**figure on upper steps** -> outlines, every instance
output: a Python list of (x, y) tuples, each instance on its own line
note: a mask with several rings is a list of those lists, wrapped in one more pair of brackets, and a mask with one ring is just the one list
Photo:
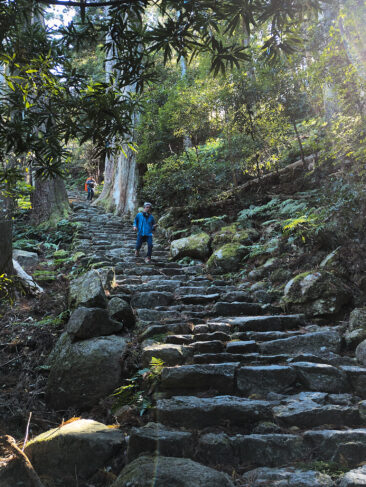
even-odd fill
[(91, 202), (93, 198), (94, 194), (94, 188), (95, 188), (97, 184), (95, 180), (91, 177), (89, 177), (86, 181), (85, 186), (88, 193), (87, 200)]
[(135, 218), (133, 226), (134, 230), (138, 232), (137, 235), (135, 255), (137, 257), (139, 256), (139, 252), (143, 243), (147, 241), (147, 256), (145, 261), (148, 263), (151, 262), (152, 251), (153, 247), (153, 233), (156, 227), (155, 220), (152, 214), (152, 204), (148, 202), (144, 202), (143, 211), (138, 213)]

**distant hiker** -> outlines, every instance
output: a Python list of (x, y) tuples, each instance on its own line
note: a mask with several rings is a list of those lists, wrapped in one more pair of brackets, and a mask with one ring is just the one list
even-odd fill
[(152, 251), (153, 245), (153, 233), (156, 226), (154, 218), (152, 214), (152, 206), (150, 202), (145, 202), (143, 207), (143, 211), (138, 213), (135, 218), (133, 226), (135, 231), (138, 231), (137, 235), (135, 255), (137, 258), (143, 242), (147, 242), (147, 248), (148, 246), (146, 261), (147, 263), (151, 262)]
[(96, 181), (92, 178), (88, 178), (86, 182), (86, 185), (88, 193), (87, 199), (88, 201), (92, 201), (94, 194), (94, 189), (96, 185)]

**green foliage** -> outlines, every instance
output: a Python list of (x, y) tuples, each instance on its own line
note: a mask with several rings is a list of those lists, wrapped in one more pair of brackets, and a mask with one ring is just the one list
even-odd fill
[(146, 173), (144, 178), (143, 197), (149, 198), (154, 200), (156, 205), (161, 207), (172, 206), (195, 205), (205, 201), (217, 194), (217, 186), (222, 184), (223, 181), (228, 182), (231, 178), (230, 174), (231, 170), (225, 162), (218, 157), (218, 143), (211, 143), (204, 146), (197, 147), (197, 150), (191, 149), (185, 152), (179, 156), (175, 155), (169, 157), (159, 166), (154, 166)]
[(141, 417), (152, 405), (152, 400), (151, 395), (160, 380), (161, 373), (164, 367), (164, 362), (160, 359), (152, 357), (149, 367), (141, 370), (137, 371), (136, 375), (131, 378), (124, 380), (125, 384), (120, 387), (113, 392), (112, 396), (115, 400), (113, 407), (113, 412), (124, 406), (129, 405), (137, 408)]
[(10, 303), (10, 306), (13, 302), (14, 286), (14, 282), (13, 278), (11, 278), (6, 274), (1, 274), (0, 277), (0, 304)]

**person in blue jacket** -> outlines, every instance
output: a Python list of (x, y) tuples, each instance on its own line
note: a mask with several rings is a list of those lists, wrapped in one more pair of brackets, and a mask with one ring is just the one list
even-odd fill
[(154, 218), (152, 214), (152, 206), (150, 202), (145, 202), (143, 207), (143, 211), (138, 213), (135, 218), (133, 226), (135, 231), (138, 231), (137, 235), (135, 255), (137, 258), (143, 242), (147, 242), (148, 249), (147, 253), (146, 262), (151, 262), (152, 251), (153, 247), (153, 233), (156, 226)]

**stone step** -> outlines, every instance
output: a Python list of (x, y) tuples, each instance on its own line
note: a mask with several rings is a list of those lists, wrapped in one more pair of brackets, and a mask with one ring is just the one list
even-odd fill
[(286, 330), (297, 329), (305, 325), (305, 320), (303, 315), (269, 315), (267, 316), (262, 315), (258, 316), (254, 316), (232, 317), (224, 319), (220, 318), (213, 320), (224, 322), (230, 324), (234, 331), (241, 332), (249, 331), (264, 332), (282, 331)]
[(213, 302), (217, 301), (220, 297), (220, 294), (188, 294), (184, 295), (180, 295), (179, 298), (183, 303), (188, 304), (204, 304)]
[[(237, 362), (183, 365), (175, 367), (165, 367), (162, 372), (160, 388), (164, 391), (184, 391), (184, 395), (190, 391), (202, 392), (211, 390), (215, 390), (221, 393), (226, 393), (236, 391), (241, 395), (248, 396), (255, 394), (264, 397), (269, 393), (287, 393), (299, 390), (331, 393), (336, 394), (352, 392), (352, 384), (349, 380), (346, 371), (326, 364), (302, 363), (296, 363), (292, 365), (273, 364), (267, 365), (240, 365), (239, 359), (240, 355), (231, 354), (230, 356), (239, 357)], [(182, 340), (179, 344), (191, 344), (192, 335), (187, 335), (186, 343)], [(365, 372), (361, 377), (365, 380)], [(217, 352), (214, 356), (221, 356)]]
[(173, 392), (180, 391), (190, 392), (193, 391), (198, 392), (211, 390), (225, 394), (234, 392), (235, 382), (235, 374), (239, 363), (224, 363), (222, 364), (199, 365), (201, 364), (186, 365), (175, 367), (165, 367), (162, 372), (161, 377), (160, 390), (165, 391)]
[[(303, 393), (293, 396), (289, 396), (282, 401), (280, 405), (273, 407), (274, 418), (277, 424), (286, 428), (297, 427), (303, 429), (318, 427), (328, 425), (339, 428), (346, 426), (356, 427), (363, 424), (358, 405), (353, 404), (347, 394), (331, 395), (315, 392), (317, 393)], [(332, 405), (326, 402), (330, 400), (334, 401)]]
[(220, 302), (215, 303), (213, 310), (213, 315), (220, 316), (248, 315), (250, 316), (259, 314), (263, 313), (263, 309), (261, 305), (253, 303), (245, 302)]
[(195, 354), (192, 359), (194, 363), (201, 364), (205, 364), (226, 363), (238, 361), (242, 364), (251, 364), (255, 365), (262, 364), (268, 364), (272, 365), (275, 364), (284, 363), (288, 359), (288, 355), (264, 356), (258, 353), (234, 354), (223, 352), (224, 353), (211, 354), (213, 353), (199, 354)]
[(246, 435), (241, 434), (231, 435), (224, 433), (203, 433), (196, 439), (192, 433), (188, 431), (174, 430), (158, 423), (150, 423), (144, 427), (132, 430), (128, 448), (128, 460), (132, 459), (144, 452), (150, 453), (164, 451), (164, 454), (171, 456), (188, 457), (207, 465), (226, 465), (232, 467), (242, 466), (240, 467), (268, 466), (273, 467), (287, 465), (297, 461), (305, 460), (310, 455), (310, 449), (301, 436), (290, 434), (252, 434)]
[(181, 426), (187, 428), (202, 429), (211, 426), (223, 427), (238, 426), (247, 430), (251, 431), (254, 425), (260, 421), (273, 421), (272, 403), (266, 401), (252, 400), (228, 395), (206, 398), (191, 396), (176, 396), (169, 399), (158, 399), (154, 411), (154, 418), (161, 423), (173, 426)]
[(339, 353), (341, 348), (341, 337), (338, 329), (329, 329), (286, 338), (264, 342), (265, 343), (260, 344), (260, 352), (266, 354), (291, 353), (295, 354), (302, 353), (321, 353), (326, 351), (328, 352)]
[(328, 429), (309, 431), (305, 432), (303, 436), (306, 443), (311, 449), (312, 453), (312, 457), (318, 460), (329, 462), (341, 463), (350, 467), (358, 466), (366, 457), (366, 428), (360, 428), (358, 429), (332, 430)]

